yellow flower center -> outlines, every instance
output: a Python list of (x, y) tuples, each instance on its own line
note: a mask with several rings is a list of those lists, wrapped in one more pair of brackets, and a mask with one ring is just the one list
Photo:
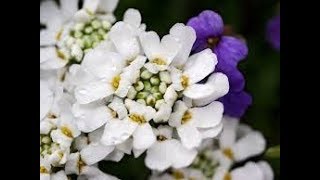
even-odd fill
[(81, 172), (83, 167), (87, 165), (80, 159), (79, 160), (77, 164), (77, 166), (79, 170), (79, 172)]
[(172, 176), (175, 178), (173, 179), (180, 180), (184, 179), (184, 175), (183, 172), (176, 170), (172, 172)]
[(40, 166), (40, 173), (49, 173), (47, 169), (43, 166)]
[(228, 172), (227, 172), (224, 177), (223, 180), (232, 180), (231, 174)]
[(119, 87), (119, 84), (121, 79), (120, 75), (115, 76), (112, 80), (112, 85), (115, 90)]
[(64, 126), (60, 128), (62, 133), (68, 137), (73, 138), (72, 132), (71, 131), (68, 127)]
[(166, 137), (162, 135), (158, 135), (157, 138), (158, 141), (164, 141), (168, 139)]
[(189, 86), (189, 78), (187, 76), (183, 75), (182, 74), (180, 81), (181, 79), (181, 83), (183, 87), (184, 88), (185, 88)]
[(63, 29), (59, 30), (61, 31), (57, 31), (59, 32), (57, 33), (55, 38), (57, 38), (55, 39), (59, 41), (60, 40), (62, 35)]
[(66, 57), (64, 53), (57, 49), (56, 48), (56, 53), (59, 58), (65, 60), (66, 60)]
[(224, 155), (230, 159), (231, 160), (235, 159), (234, 158), (234, 154), (233, 151), (229, 148), (224, 148), (222, 151)]
[(147, 123), (146, 122), (146, 121), (144, 117), (144, 116), (136, 114), (132, 114), (128, 116), (130, 117), (129, 118), (133, 121), (139, 124)]
[(159, 65), (166, 65), (167, 64), (166, 61), (160, 58), (156, 58), (151, 61), (151, 62), (156, 64)]
[(182, 125), (186, 123), (191, 120), (192, 116), (192, 114), (188, 111), (186, 111), (183, 116), (181, 122)]

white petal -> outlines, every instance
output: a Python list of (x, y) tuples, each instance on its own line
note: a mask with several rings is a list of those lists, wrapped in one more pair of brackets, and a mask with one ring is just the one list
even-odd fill
[(115, 149), (115, 150), (105, 157), (104, 160), (109, 161), (119, 162), (122, 158), (123, 158), (124, 154), (122, 151)]
[(220, 124), (212, 128), (202, 128), (198, 129), (202, 136), (202, 139), (211, 138), (217, 137), (222, 131), (223, 129), (223, 125), (221, 122)]
[(162, 171), (168, 168), (172, 165), (173, 161), (172, 157), (173, 157), (172, 147), (173, 149), (174, 147), (173, 140), (165, 140), (167, 141), (159, 142), (155, 142), (147, 151), (145, 159), (145, 163), (147, 167), (153, 170)]
[(90, 143), (88, 146), (81, 150), (80, 155), (81, 153), (81, 158), (87, 165), (91, 165), (98, 162), (102, 160), (109, 154), (113, 151), (115, 147), (113, 146), (107, 146), (103, 145), (100, 143)]
[(130, 114), (136, 114), (143, 115), (146, 121), (148, 121), (152, 119), (155, 115), (156, 111), (150, 106), (146, 106), (135, 101), (128, 99), (126, 99), (125, 102), (126, 107), (129, 109)]
[(70, 147), (73, 139), (72, 138), (67, 136), (63, 133), (62, 132), (60, 129), (55, 129), (57, 130), (52, 130), (50, 134), (51, 137), (53, 142), (60, 144), (63, 148), (67, 148)]
[(62, 59), (57, 56), (56, 48), (54, 47), (43, 47), (45, 48), (40, 48), (40, 68), (44, 70), (56, 69), (64, 67), (67, 64), (68, 60), (66, 59)]
[(174, 148), (172, 148), (174, 152), (173, 154), (172, 152), (173, 158), (173, 162), (172, 166), (175, 168), (181, 168), (189, 166), (193, 161), (195, 158), (197, 154), (197, 151), (194, 149), (188, 149), (183, 146), (180, 142), (181, 141), (175, 140), (177, 139), (173, 139), (169, 141), (173, 141), (174, 145)]
[(193, 101), (194, 105), (199, 106), (203, 106), (210, 103), (215, 100), (223, 96), (228, 93), (229, 89), (229, 84), (227, 76), (221, 73), (213, 73), (208, 79), (208, 81), (204, 84), (196, 84), (192, 85), (186, 89), (185, 88), (184, 95), (189, 98), (193, 99)]
[(224, 155), (222, 151), (221, 150), (217, 150), (213, 152), (213, 156), (215, 160), (216, 159), (219, 163), (219, 166), (228, 169), (230, 168), (234, 161), (228, 157)]
[(235, 118), (231, 118), (227, 116), (224, 116), (223, 119), (223, 130), (219, 138), (219, 144), (221, 148), (225, 148), (233, 146), (236, 140), (236, 132), (238, 127), (239, 121), (239, 120)]
[(123, 22), (127, 23), (136, 28), (138, 28), (140, 26), (141, 22), (141, 15), (139, 11), (136, 9), (130, 8), (124, 13)]
[(113, 52), (104, 51), (99, 49), (96, 49), (89, 51), (85, 56), (82, 63), (82, 67), (93, 75), (97, 77), (98, 78), (104, 78), (111, 79), (116, 75), (120, 74), (120, 71), (121, 73), (123, 67), (125, 67), (125, 62), (123, 58), (118, 54)]
[(243, 124), (239, 124), (237, 131), (237, 137), (240, 138), (244, 136), (253, 131), (253, 130), (249, 125)]
[(137, 149), (133, 148), (133, 153), (135, 158), (137, 158), (142, 154), (144, 153), (146, 149)]
[(78, 9), (78, 1), (80, 0), (60, 0), (60, 6), (64, 16), (67, 18), (71, 18), (76, 12)]
[(262, 171), (257, 164), (252, 162), (249, 162), (245, 164), (245, 166), (238, 168), (234, 169), (231, 173), (232, 180), (242, 180), (244, 179), (249, 180), (264, 180), (264, 177)]
[(101, 139), (101, 143), (105, 144), (106, 145), (116, 145), (121, 143), (128, 139), (133, 133), (136, 129), (138, 125), (138, 124), (133, 122), (128, 118), (126, 118), (122, 120), (112, 120), (107, 123), (105, 127), (104, 133)]
[(119, 0), (100, 0), (100, 5), (99, 3), (98, 10), (99, 12), (108, 13), (112, 13), (114, 11), (118, 4)]
[(99, 142), (104, 132), (104, 126), (101, 126), (101, 127), (93, 131), (88, 134), (88, 138), (91, 143), (94, 142)]
[[(215, 170), (214, 176), (213, 176), (212, 180), (224, 180), (225, 175), (228, 173), (228, 169), (224, 167), (220, 166)], [(244, 178), (243, 180), (245, 180)]]
[(127, 115), (128, 113), (126, 108), (122, 99), (117, 97), (114, 97), (114, 98), (110, 104), (107, 106), (112, 109), (112, 110), (117, 112), (117, 115), (119, 119), (124, 119)]
[(153, 63), (147, 62), (144, 66), (148, 71), (154, 74), (157, 74), (160, 70), (158, 66)]
[(163, 53), (167, 62), (167, 64), (170, 64), (181, 48), (181, 43), (177, 40), (171, 35), (167, 35), (162, 38), (161, 42), (162, 48), (163, 46), (162, 55)]
[[(75, 13), (74, 17), (73, 17), (76, 22), (82, 22), (87, 23), (85, 22), (91, 21), (89, 20), (93, 17), (90, 14), (90, 12), (88, 12), (88, 9), (83, 8), (79, 10)], [(97, 0), (93, 0), (95, 1)]]
[(146, 32), (141, 34), (140, 37), (141, 44), (143, 48), (145, 53), (149, 60), (153, 59), (154, 54), (152, 53), (155, 53), (160, 50), (157, 49), (159, 49), (160, 39), (156, 32), (152, 31), (148, 32)]
[(167, 122), (169, 120), (171, 113), (172, 109), (170, 105), (166, 103), (165, 103), (161, 105), (159, 109), (156, 113), (153, 119), (153, 121), (157, 123), (162, 122)]
[(129, 25), (122, 22), (117, 22), (111, 29), (108, 35), (110, 39), (114, 44), (118, 52), (122, 55), (124, 59), (128, 60), (132, 60), (134, 58), (139, 54), (140, 50), (140, 46), (138, 40), (136, 36), (136, 30)]
[(136, 129), (133, 134), (133, 148), (138, 149), (146, 149), (150, 147), (156, 140), (156, 138), (152, 130), (152, 128), (149, 123), (145, 123), (140, 125), (139, 125)]
[(50, 90), (49, 85), (47, 82), (43, 81), (40, 80), (40, 120), (44, 118), (49, 111), (52, 105), (53, 101), (53, 92)]
[(65, 171), (67, 175), (73, 174), (77, 174), (77, 176), (80, 172), (79, 173), (78, 163), (80, 160), (80, 153), (78, 152), (74, 153), (71, 153), (68, 158), (68, 162), (67, 160), (65, 167)]
[(81, 84), (88, 83), (91, 81), (94, 81), (95, 77), (90, 73), (84, 69), (78, 64), (74, 64), (70, 66), (69, 69), (68, 73), (70, 80), (71, 84), (76, 86)]
[(237, 141), (237, 142), (233, 148), (234, 150), (234, 155), (236, 160), (239, 161), (246, 159), (250, 157), (258, 155), (264, 151), (266, 147), (266, 141), (261, 133), (257, 131), (253, 131)]
[(84, 166), (82, 170), (81, 175), (85, 176), (88, 180), (119, 180), (119, 179), (113, 176), (106, 174), (98, 169), (98, 168), (91, 166)]
[(154, 129), (155, 136), (156, 135), (160, 135), (164, 136), (168, 139), (171, 139), (172, 137), (173, 132), (173, 128), (167, 125), (161, 125), (156, 128), (158, 129)]
[(167, 89), (163, 97), (164, 97), (165, 102), (170, 106), (173, 106), (174, 102), (177, 100), (178, 96), (177, 92), (174, 89), (173, 85), (170, 85)]
[(199, 147), (202, 140), (201, 134), (200, 133), (197, 129), (197, 128), (193, 126), (190, 122), (187, 123), (177, 128), (177, 131), (182, 143), (186, 148), (191, 149), (197, 147)]
[(73, 145), (76, 150), (80, 151), (88, 145), (89, 141), (88, 137), (83, 134), (81, 134), (81, 135), (76, 138), (75, 137), (74, 143)]
[(56, 39), (55, 38), (56, 32), (52, 30), (46, 29), (42, 30), (40, 32), (40, 46), (44, 46), (53, 45), (56, 43)]
[(172, 65), (173, 65), (179, 68), (182, 68), (188, 59), (189, 55), (191, 51), (192, 46), (196, 39), (196, 34), (192, 27), (186, 26), (185, 25), (181, 23), (176, 23), (170, 30), (170, 34), (172, 35), (180, 41), (181, 41), (182, 45), (181, 49), (175, 57), (172, 63)]
[(173, 112), (170, 117), (169, 121), (169, 125), (173, 127), (177, 127), (181, 126), (181, 120), (184, 114), (188, 109), (188, 108), (185, 104), (184, 102), (179, 100), (179, 101), (176, 102), (174, 106)]
[(46, 120), (42, 121), (40, 123), (40, 134), (48, 134), (51, 130), (52, 129), (54, 128), (54, 125), (50, 122)]
[(63, 170), (60, 171), (56, 173), (54, 173), (51, 175), (51, 179), (49, 180), (68, 180), (68, 178)]
[(99, 4), (101, 0), (84, 0), (83, 7), (83, 9), (89, 10), (91, 13), (95, 13), (98, 8)]
[(40, 5), (40, 23), (46, 24), (50, 22), (53, 19), (60, 16), (60, 12), (56, 3), (57, 2), (51, 1), (43, 1)]
[(75, 88), (75, 98), (76, 98), (78, 103), (81, 104), (87, 104), (97, 100), (101, 100), (101, 99), (111, 95), (114, 93), (114, 88), (108, 82), (104, 81), (91, 81), (93, 82), (83, 84)]
[(127, 154), (131, 154), (131, 151), (133, 147), (133, 140), (134, 139), (130, 138), (128, 139), (122, 143), (117, 145), (116, 146), (117, 149)]
[(262, 180), (273, 180), (274, 178), (274, 174), (272, 169), (270, 165), (265, 161), (260, 161), (256, 164), (259, 166), (263, 173), (264, 177), (264, 179)]
[(61, 113), (59, 124), (59, 127), (63, 127), (68, 128), (69, 132), (70, 131), (72, 138), (75, 138), (79, 136), (81, 132), (80, 131), (77, 126), (75, 120), (74, 122), (74, 118), (72, 114), (71, 113), (73, 112), (70, 112), (70, 115), (66, 115), (66, 113)]
[(101, 105), (97, 103), (93, 103), (89, 104), (83, 105), (78, 104), (74, 104), (73, 108), (73, 112), (79, 129), (84, 132), (91, 132), (97, 129), (103, 125), (108, 121), (113, 119), (112, 114), (109, 108), (103, 105)]
[(40, 180), (51, 180), (50, 174), (46, 173), (40, 173)]
[(210, 74), (210, 73), (214, 71), (215, 65), (218, 63), (217, 58), (215, 54), (210, 49), (207, 49), (195, 54), (190, 57), (185, 65), (183, 74), (189, 78), (189, 83), (192, 84), (196, 83), (200, 81)]
[(189, 109), (189, 110), (192, 115), (192, 119), (194, 119), (196, 123), (196, 126), (202, 128), (207, 128), (216, 126), (222, 121), (223, 109), (223, 105), (222, 103), (218, 101), (215, 101), (206, 106), (194, 108)]
[(172, 80), (172, 84), (173, 88), (177, 91), (182, 91), (184, 88), (181, 83), (181, 81), (182, 71), (178, 69), (174, 68), (170, 68), (170, 75)]
[(124, 98), (127, 94), (133, 83), (137, 82), (137, 81), (139, 78), (140, 74), (140, 70), (143, 66), (146, 60), (146, 57), (144, 56), (138, 56), (135, 60), (130, 63), (130, 65), (123, 69), (123, 73), (120, 75), (121, 79), (119, 83), (119, 86), (116, 91), (115, 94), (120, 97)]

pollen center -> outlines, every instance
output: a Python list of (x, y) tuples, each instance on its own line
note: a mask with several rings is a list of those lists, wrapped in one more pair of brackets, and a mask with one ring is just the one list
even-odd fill
[(40, 166), (40, 173), (48, 173), (48, 171), (44, 166)]
[(232, 160), (234, 159), (234, 155), (233, 151), (229, 148), (224, 148), (222, 151), (225, 156)]
[(154, 63), (158, 65), (166, 65), (167, 64), (166, 61), (160, 58), (156, 58), (152, 60), (152, 63)]
[(81, 172), (83, 167), (87, 165), (80, 159), (79, 160), (77, 164), (77, 166), (79, 170), (79, 172)]
[(73, 138), (72, 132), (71, 131), (68, 127), (64, 126), (60, 128), (62, 133), (68, 137)]
[(181, 124), (184, 124), (190, 121), (192, 117), (192, 114), (188, 111), (186, 111), (183, 116), (181, 120)]
[(112, 85), (115, 90), (119, 87), (119, 84), (121, 79), (120, 75), (115, 76), (112, 80)]
[(130, 117), (129, 118), (133, 121), (139, 124), (147, 123), (146, 122), (146, 121), (144, 117), (144, 116), (136, 114), (132, 114), (128, 116)]
[(181, 83), (183, 87), (184, 88), (188, 87), (189, 83), (189, 78), (187, 76), (183, 75), (182, 74), (180, 81), (181, 79)]
[(217, 47), (215, 46), (219, 43), (220, 39), (217, 37), (210, 37), (212, 38), (208, 38), (207, 43), (207, 45), (210, 49), (211, 48)]
[(232, 180), (231, 174), (228, 172), (227, 172), (224, 177), (223, 180)]
[(166, 137), (162, 135), (158, 135), (157, 137), (157, 141), (163, 141), (167, 140), (167, 137)]
[(181, 171), (175, 170), (172, 172), (172, 176), (173, 176), (175, 180), (180, 180), (184, 179), (184, 175)]
[(56, 53), (59, 58), (65, 60), (66, 60), (66, 58), (65, 54), (61, 51), (57, 49), (56, 48)]

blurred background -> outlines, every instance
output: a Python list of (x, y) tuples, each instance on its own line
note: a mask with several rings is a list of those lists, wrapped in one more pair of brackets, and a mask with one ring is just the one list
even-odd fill
[[(226, 25), (231, 25), (234, 32), (241, 35), (246, 39), (249, 49), (249, 54), (246, 60), (242, 61), (239, 65), (246, 79), (246, 90), (253, 96), (253, 103), (241, 121), (250, 125), (254, 128), (260, 130), (267, 139), (268, 148), (280, 144), (280, 53), (272, 48), (270, 44), (266, 41), (266, 25), (268, 20), (279, 13), (280, 1), (276, 0), (267, 0), (263, 1), (253, 0), (163, 0), (159, 1), (153, 0), (120, 0), (117, 8), (115, 12), (117, 19), (122, 19), (124, 11), (129, 7), (138, 9), (142, 15), (142, 22), (147, 25), (147, 30), (153, 30), (162, 36), (168, 34), (169, 30), (176, 22), (187, 23), (188, 19), (199, 14), (202, 11), (207, 9), (216, 11), (221, 15)], [(149, 173), (145, 168), (143, 164), (143, 157), (136, 159), (126, 157), (122, 159), (120, 165), (112, 162), (105, 162), (100, 164), (105, 171), (114, 174), (123, 179), (146, 179)], [(265, 158), (272, 166), (276, 174), (276, 179), (279, 179), (280, 171), (280, 160), (272, 158)]]
[[(276, 146), (280, 144), (280, 53), (272, 48), (270, 44), (266, 41), (266, 27), (267, 21), (279, 12), (280, 5), (280, 1), (276, 0), (266, 0), (264, 1), (250, 0), (163, 0), (159, 1), (153, 0), (120, 0), (115, 13), (118, 20), (122, 20), (123, 14), (127, 8), (136, 8), (141, 12), (143, 21), (147, 26), (147, 30), (153, 30), (162, 36), (168, 33), (169, 30), (176, 22), (187, 23), (188, 19), (199, 14), (202, 11), (207, 9), (216, 11), (221, 15), (226, 25), (230, 25), (235, 33), (242, 35), (245, 38), (249, 48), (249, 53), (247, 58), (238, 65), (242, 71), (246, 79), (246, 90), (253, 96), (253, 103), (241, 121), (250, 125), (254, 128), (261, 131), (267, 139), (268, 147)], [(146, 180), (150, 172), (144, 165), (144, 155), (137, 159), (126, 156), (119, 163), (109, 162), (101, 162), (99, 165), (101, 169), (124, 180)], [(280, 162), (279, 158), (268, 158), (262, 157), (270, 163), (276, 174), (276, 179), (279, 179), (280, 171)]]

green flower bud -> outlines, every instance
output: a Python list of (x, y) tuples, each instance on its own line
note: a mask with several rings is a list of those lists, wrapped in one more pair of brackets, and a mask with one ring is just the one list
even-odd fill
[(152, 76), (150, 79), (151, 84), (154, 85), (159, 85), (160, 83), (160, 79), (156, 76)]
[(166, 83), (167, 84), (171, 84), (172, 82), (171, 77), (168, 71), (163, 71), (159, 73), (159, 76), (161, 81)]
[(143, 70), (145, 71), (142, 71), (140, 77), (141, 75), (141, 78), (145, 80), (150, 79), (153, 74), (147, 70)]
[(165, 82), (161, 82), (159, 86), (159, 91), (163, 94), (166, 92), (167, 86)]
[(154, 96), (156, 100), (159, 100), (163, 98), (162, 94), (158, 92), (154, 93), (153, 92), (153, 96)]
[(147, 105), (152, 106), (154, 106), (156, 102), (156, 100), (154, 96), (150, 94), (147, 98), (146, 101)]
[(136, 90), (136, 91), (140, 91), (144, 89), (144, 85), (142, 81), (138, 81), (134, 86)]
[(165, 104), (165, 100), (163, 99), (159, 99), (161, 100), (157, 100), (155, 106), (156, 109), (158, 110), (161, 106), (164, 102)]
[(137, 92), (136, 99), (143, 99), (148, 98), (146, 97), (150, 94), (147, 92), (139, 92), (138, 94)]
[(132, 87), (131, 87), (128, 92), (127, 95), (128, 98), (130, 99), (134, 99), (137, 93), (137, 91)]
[(146, 91), (150, 91), (152, 87), (150, 82), (148, 81), (143, 81), (144, 87), (145, 92)]
[(146, 105), (146, 103), (144, 99), (138, 99), (135, 101), (141, 104)]
[(93, 28), (89, 26), (90, 27), (86, 27), (84, 30), (85, 33), (88, 34), (92, 33), (93, 29)]
[(154, 86), (152, 87), (150, 92), (152, 93), (156, 93), (159, 92), (159, 87), (158, 86)]
[(91, 24), (94, 30), (95, 29), (99, 29), (102, 25), (100, 21), (99, 20), (95, 20), (91, 22)]

